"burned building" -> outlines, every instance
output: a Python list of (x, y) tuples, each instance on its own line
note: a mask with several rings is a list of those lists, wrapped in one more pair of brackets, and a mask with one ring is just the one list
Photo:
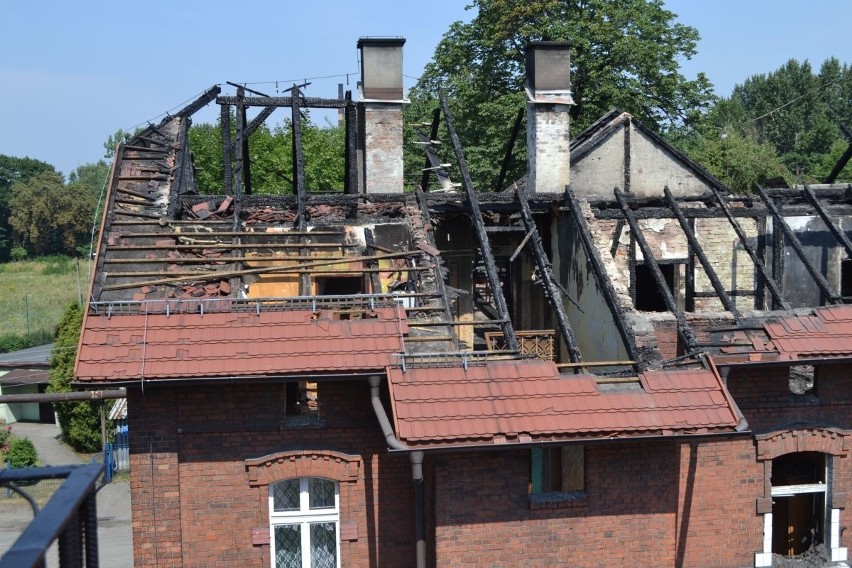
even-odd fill
[[(403, 192), (401, 39), (361, 39), (362, 89), (359, 98), (311, 99), (294, 87), (286, 97), (268, 97), (239, 88), (233, 97), (212, 89), (189, 107), (138, 134), (117, 150), (75, 374), (84, 388), (127, 387), (131, 450), (134, 556), (140, 566), (351, 566), (771, 566), (773, 553), (794, 554), (820, 542), (834, 561), (844, 561), (848, 544), (846, 502), (852, 479), (851, 309), (847, 307), (849, 187), (827, 186), (762, 190), (752, 197), (732, 197), (723, 185), (628, 114), (615, 110), (571, 139), (569, 45), (547, 41), (530, 45), (527, 52), (528, 175), (501, 192), (478, 192), (444, 100), (430, 130), (420, 133), (425, 165), (418, 190)], [(301, 108), (342, 108), (346, 127), (346, 179), (341, 193), (322, 193), (306, 186), (300, 130)], [(290, 111), (294, 168), (292, 193), (254, 196), (247, 140), (277, 107)], [(224, 175), (221, 195), (198, 195), (187, 137), (191, 114), (214, 100), (222, 107)], [(450, 167), (439, 156), (439, 143), (455, 157)], [(443, 120), (448, 139), (437, 140)]]

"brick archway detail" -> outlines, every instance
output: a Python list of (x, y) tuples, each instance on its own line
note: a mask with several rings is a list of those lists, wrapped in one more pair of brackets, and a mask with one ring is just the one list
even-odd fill
[(304, 477), (319, 477), (347, 483), (357, 482), (361, 469), (362, 460), (360, 456), (327, 450), (297, 450), (293, 451), (285, 451), (256, 458), (244, 460), (250, 486), (254, 487), (267, 486), (272, 483), (285, 479)]
[(819, 452), (838, 456), (847, 455), (852, 443), (852, 432), (836, 428), (820, 428), (812, 427), (783, 430), (756, 436), (757, 460), (762, 461), (771, 460), (782, 455), (797, 452)]

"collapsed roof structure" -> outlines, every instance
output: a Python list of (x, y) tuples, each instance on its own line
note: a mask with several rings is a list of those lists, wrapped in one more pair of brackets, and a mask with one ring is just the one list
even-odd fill
[[(305, 456), (348, 465), (372, 461), (382, 472), (405, 454), (413, 464), (416, 565), (447, 565), (465, 555), (443, 541), (453, 521), (424, 502), (441, 498), (437, 482), (424, 479), (423, 468), (441, 480), (446, 463), (436, 456), (473, 450), (532, 452), (530, 508), (559, 508), (585, 500), (568, 482), (543, 481), (544, 469), (569, 467), (542, 464), (544, 450), (608, 442), (700, 444), (718, 437), (747, 440), (786, 428), (738, 405), (738, 372), (754, 363), (796, 365), (849, 364), (852, 311), (841, 304), (852, 298), (852, 249), (845, 226), (852, 211), (852, 186), (830, 185), (764, 190), (750, 196), (732, 196), (720, 182), (632, 116), (613, 110), (575, 138), (569, 139), (570, 67), (568, 44), (534, 43), (527, 50), (527, 107), (528, 175), (499, 193), (478, 193), (445, 100), (429, 131), (418, 133), (426, 156), (419, 188), (404, 193), (401, 38), (361, 38), (363, 89), (359, 100), (310, 98), (294, 85), (286, 97), (268, 97), (239, 86), (231, 97), (214, 87), (184, 110), (137, 134), (116, 153), (74, 377), (80, 387), (125, 386), (135, 447), (134, 513), (146, 520), (171, 507), (178, 519), (159, 518), (178, 535), (166, 544), (143, 522), (133, 537), (137, 563), (191, 563), (189, 511), (199, 505), (181, 492), (157, 495), (154, 485), (192, 487), (205, 482), (194, 464), (234, 462), (250, 475), (247, 487), (272, 488), (278, 479), (318, 476), (295, 464)], [(330, 194), (306, 187), (301, 109), (342, 108), (346, 133), (344, 187)], [(293, 163), (292, 190), (275, 196), (253, 194), (249, 146), (252, 133), (278, 108), (291, 110)], [(214, 101), (221, 106), (224, 175), (221, 194), (201, 195), (196, 187), (188, 130), (193, 112)], [(364, 503), (339, 513), (332, 566), (369, 557), (397, 563), (406, 554), (374, 543), (398, 529), (358, 519)], [(256, 515), (248, 514), (253, 540), (209, 552), (254, 566), (254, 547), (269, 546), (273, 565), (287, 566), (281, 521), (259, 530)], [(242, 434), (239, 451), (209, 450), (218, 429), (198, 422), (198, 399), (220, 406)], [(340, 394), (362, 382), (375, 414), (365, 423), (336, 423), (351, 410)], [(843, 507), (839, 488), (821, 504), (820, 529), (838, 561), (846, 551), (829, 516)], [(755, 566), (770, 566), (773, 544), (771, 523), (753, 513)], [(391, 479), (350, 469), (344, 474), (326, 470), (319, 477), (359, 483), (356, 493)], [(373, 438), (336, 443), (341, 433), (374, 427), (391, 456), (376, 457)], [(674, 536), (666, 561), (699, 558), (703, 551)], [(848, 437), (848, 415), (840, 412), (829, 425)], [(741, 565), (743, 550), (736, 549), (718, 565)], [(223, 490), (239, 492), (232, 474)], [(437, 140), (442, 119), (449, 139)], [(501, 564), (485, 554), (484, 564)]]

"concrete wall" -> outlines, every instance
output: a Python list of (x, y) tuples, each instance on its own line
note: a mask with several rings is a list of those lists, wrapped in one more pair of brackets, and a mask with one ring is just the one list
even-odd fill
[[(252, 533), (269, 529), (267, 495), (270, 479), (307, 475), (335, 479), (340, 485), (341, 567), (412, 566), (414, 557), (413, 490), (410, 464), (405, 456), (389, 456), (370, 404), (366, 381), (318, 382), (320, 412), (325, 420), (324, 426), (288, 426), (283, 415), (282, 384), (193, 387), (146, 386), (144, 393), (135, 388), (128, 391), (128, 419), (131, 432), (131, 489), (134, 556), (136, 566), (212, 566), (269, 567), (270, 545), (258, 543)], [(290, 450), (306, 454), (278, 459), (252, 470), (245, 461)], [(351, 462), (342, 470), (336, 454), (345, 454)]]
[[(755, 498), (762, 494), (762, 468), (756, 461), (753, 440), (746, 437), (694, 444), (672, 442), (587, 445), (585, 454), (586, 494), (568, 502), (556, 500), (546, 505), (531, 502), (528, 495), (530, 463), (528, 450), (467, 454), (440, 455), (435, 457), (435, 534), (437, 567), (478, 566), (569, 566), (576, 567), (627, 566), (678, 566), (739, 568), (752, 565), (754, 552), (761, 550), (763, 519), (755, 513)], [(719, 494), (725, 494), (725, 507), (719, 507)]]
[[(846, 259), (846, 252), (819, 217), (789, 217), (785, 219), (800, 241), (810, 262), (821, 272), (829, 284), (831, 290), (836, 293), (840, 293), (841, 269), (841, 261)], [(794, 249), (785, 238), (783, 280), (782, 287), (786, 300), (794, 307), (809, 307), (828, 302)], [(848, 237), (852, 238), (852, 221), (848, 218), (834, 218), (835, 223), (845, 232)], [(771, 227), (771, 218), (766, 224)]]
[[(18, 421), (40, 421), (39, 407), (39, 403), (2, 403), (0, 406), (0, 419), (7, 424), (11, 424)], [(27, 394), (34, 394), (38, 393), (38, 385), (22, 385), (16, 386), (4, 385), (0, 385), (0, 394), (4, 395)]]
[[(578, 235), (578, 228), (568, 214), (555, 217), (551, 226), (552, 240), (554, 244), (553, 267), (555, 275), (571, 296), (581, 307), (577, 308), (572, 302), (563, 300), (568, 317), (574, 332), (584, 361), (615, 361), (628, 359), (627, 351), (615, 322), (614, 316), (594, 275), (585, 250)], [(564, 353), (562, 361), (568, 361), (567, 357)]]

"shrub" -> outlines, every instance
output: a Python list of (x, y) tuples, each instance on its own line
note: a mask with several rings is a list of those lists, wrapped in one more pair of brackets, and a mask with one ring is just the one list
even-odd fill
[(27, 251), (24, 247), (16, 246), (11, 249), (10, 253), (10, 257), (12, 261), (22, 261), (27, 259), (28, 255)]
[(8, 445), (10, 441), (12, 427), (10, 425), (6, 425), (1, 419), (0, 421), (0, 455), (4, 456), (8, 450)]
[(27, 343), (27, 339), (25, 336), (14, 333), (7, 333), (0, 336), (0, 353), (6, 353), (20, 350), (28, 347)]
[(31, 467), (36, 465), (38, 461), (38, 454), (32, 442), (27, 438), (16, 439), (11, 443), (7, 454), (7, 458), (11, 464), (11, 467), (16, 468)]

